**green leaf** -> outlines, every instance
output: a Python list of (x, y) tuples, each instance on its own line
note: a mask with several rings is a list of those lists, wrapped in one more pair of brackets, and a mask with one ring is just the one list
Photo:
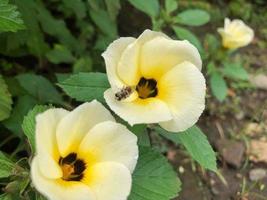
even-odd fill
[(106, 89), (110, 88), (110, 87), (106, 74), (102, 73), (78, 73), (80, 74), (73, 75), (69, 78), (58, 84), (70, 97), (74, 98), (79, 101), (90, 101), (94, 99), (104, 102), (103, 94)]
[(159, 14), (160, 8), (159, 1), (157, 0), (128, 0), (134, 7), (150, 16), (150, 17), (154, 18), (158, 16)]
[(178, 38), (182, 39), (183, 40), (187, 40), (191, 43), (201, 52), (203, 52), (203, 48), (199, 40), (192, 32), (187, 29), (177, 26), (173, 26), (173, 29)]
[(182, 25), (198, 26), (203, 25), (210, 21), (210, 15), (206, 11), (198, 9), (188, 9), (178, 14), (174, 19), (175, 23), (184, 24)]
[(220, 42), (218, 40), (215, 36), (211, 34), (207, 34), (205, 37), (205, 46), (209, 47), (208, 48), (208, 50), (211, 54), (215, 52), (216, 52), (216, 51), (219, 47), (220, 46)]
[(101, 51), (104, 51), (107, 47), (114, 39), (110, 38), (109, 36), (105, 36), (105, 35), (100, 34), (97, 36), (97, 40), (95, 44), (94, 48)]
[(15, 200), (13, 199), (12, 198), (9, 194), (4, 193), (6, 194), (1, 194), (0, 196), (0, 200)]
[(24, 117), (31, 108), (37, 103), (35, 99), (31, 97), (26, 95), (27, 96), (23, 96), (19, 97), (12, 112), (10, 117), (7, 120), (3, 121), (4, 126), (8, 129), (14, 133), (18, 136), (22, 136), (23, 132), (21, 126), (22, 122)]
[(8, 0), (0, 0), (0, 32), (8, 31), (15, 32), (17, 31), (25, 28), (23, 21), (20, 16), (20, 14), (17, 10), (17, 6), (11, 5)]
[(86, 8), (85, 3), (81, 0), (63, 0), (62, 2), (66, 7), (67, 8), (73, 11), (77, 17), (78, 19), (82, 19), (82, 18), (86, 17)]
[(143, 146), (151, 146), (150, 139), (150, 138), (146, 129), (146, 124), (139, 124), (132, 126), (128, 126), (128, 129), (135, 134), (138, 138), (138, 145)]
[(163, 137), (173, 142), (178, 145), (182, 142), (180, 140), (179, 138), (179, 134), (177, 134), (169, 132), (162, 128), (157, 126), (156, 128), (155, 126), (155, 131)]
[(175, 172), (172, 167), (164, 156), (148, 147), (139, 147), (139, 158), (137, 166), (133, 174), (133, 181), (132, 190), (128, 200), (168, 200), (173, 198), (177, 196), (181, 188), (181, 184)]
[(224, 72), (225, 76), (236, 79), (243, 80), (248, 80), (249, 76), (246, 70), (242, 67), (241, 63), (224, 63), (223, 74)]
[(89, 57), (83, 57), (79, 59), (74, 63), (73, 69), (73, 73), (85, 72), (89, 72), (92, 71), (92, 59)]
[(215, 153), (210, 145), (206, 136), (197, 126), (194, 126), (181, 133), (177, 133), (178, 136), (179, 134), (179, 139), (181, 142), (185, 147), (194, 160), (196, 160), (201, 166), (205, 168), (216, 172), (217, 170), (216, 157)]
[(97, 10), (91, 9), (90, 11), (90, 15), (92, 19), (98, 28), (106, 35), (112, 38), (114, 38), (116, 37), (118, 33), (117, 32), (117, 27), (114, 21), (112, 21), (110, 17), (106, 11), (102, 10)]
[(35, 200), (47, 200), (45, 197), (40, 194), (35, 193), (37, 194), (36, 195)]
[(11, 108), (12, 110), (11, 104), (12, 106), (12, 100), (11, 95), (8, 90), (8, 88), (1, 74), (0, 75), (0, 121), (1, 121), (9, 117), (10, 116)]
[(75, 59), (72, 54), (70, 50), (66, 47), (62, 45), (58, 44), (56, 44), (53, 49), (46, 54), (46, 56), (50, 62), (55, 63), (53, 64), (66, 63), (70, 63), (74, 62)]
[(44, 31), (45, 32), (52, 36), (56, 37), (64, 46), (68, 47), (70, 51), (74, 51), (79, 52), (82, 50), (81, 46), (78, 41), (72, 34), (67, 27), (64, 21), (65, 20), (56, 19), (51, 13), (48, 9), (46, 9), (45, 5), (43, 5), (41, 1), (38, 1), (36, 8), (38, 12), (37, 17)]
[(216, 72), (216, 70), (215, 63), (212, 61), (208, 63), (206, 69), (207, 67), (207, 74), (209, 75), (215, 72)]
[(10, 91), (11, 96), (15, 97), (20, 96), (26, 95), (27, 93), (20, 85), (18, 81), (15, 77), (5, 77), (5, 81), (8, 87), (9, 93)]
[(30, 95), (34, 97), (41, 103), (48, 103), (63, 104), (63, 101), (61, 96), (57, 90), (55, 88), (50, 81), (42, 76), (37, 75), (33, 74), (21, 74), (16, 77), (20, 84), (28, 93)]
[(12, 176), (13, 169), (14, 171), (15, 164), (9, 159), (0, 151), (0, 178), (5, 178), (10, 176), (11, 174)]
[(215, 72), (213, 73), (212, 73), (210, 78), (211, 90), (213, 94), (218, 100), (222, 102), (226, 97), (227, 95), (227, 91), (228, 89), (226, 83), (224, 79), (219, 73)]
[(56, 74), (56, 78), (58, 82), (62, 82), (70, 77), (72, 75), (69, 73), (56, 73), (55, 76)]
[(113, 21), (116, 21), (116, 18), (118, 14), (121, 7), (120, 4), (120, 0), (115, 0), (109, 1), (111, 0), (105, 0), (105, 1), (109, 15)]
[(186, 148), (188, 152), (194, 160), (195, 160), (203, 167), (210, 170), (215, 171), (217, 170), (216, 163), (216, 155), (208, 141), (206, 135), (196, 126), (194, 126), (190, 128), (183, 132), (177, 133), (172, 133), (167, 131), (160, 127), (156, 127), (155, 130), (158, 133), (162, 136), (170, 140), (176, 144), (178, 145), (181, 144)]
[(22, 125), (22, 128), (29, 141), (30, 144), (34, 154), (35, 151), (35, 132), (36, 116), (41, 113), (45, 111), (50, 108), (52, 107), (50, 106), (41, 105), (37, 105), (31, 110), (30, 110), (24, 118)]
[(165, 0), (165, 7), (167, 14), (171, 14), (173, 12), (178, 8), (178, 4), (177, 0)]
[[(8, 37), (8, 43), (18, 43), (20, 47), (21, 46), (25, 45), (28, 47), (29, 53), (34, 54), (34, 55), (39, 57), (43, 57), (48, 50), (49, 48), (45, 41), (44, 36), (44, 35), (41, 30), (39, 24), (39, 20), (38, 22), (37, 17), (32, 17), (38, 15), (37, 6), (38, 8), (37, 2), (34, 0), (15, 0), (15, 2), (19, 9), (22, 15), (25, 25), (28, 29), (21, 31), (17, 34), (13, 34)], [(16, 48), (16, 46), (12, 48)]]

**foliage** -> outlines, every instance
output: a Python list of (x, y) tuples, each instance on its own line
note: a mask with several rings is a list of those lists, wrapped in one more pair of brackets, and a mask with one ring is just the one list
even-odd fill
[(15, 32), (19, 30), (24, 29), (25, 27), (21, 18), (20, 19), (20, 14), (17, 10), (17, 7), (14, 5), (9, 4), (8, 0), (1, 0), (0, 3), (0, 32), (10, 31)]
[(12, 175), (12, 173), (14, 169), (15, 164), (9, 159), (1, 152), (0, 153), (0, 166), (1, 164), (0, 173), (0, 178), (10, 177), (8, 176)]
[(79, 101), (90, 101), (94, 99), (96, 99), (103, 102), (104, 101), (103, 96), (104, 91), (109, 88), (109, 82), (108, 82), (106, 74), (100, 73), (78, 73), (80, 74), (73, 75), (63, 81), (59, 83), (59, 85), (70, 97), (74, 98)]
[(171, 27), (176, 35), (180, 39), (185, 39), (189, 41), (197, 47), (201, 54), (204, 54), (203, 48), (197, 36), (190, 30), (186, 27), (182, 26), (199, 26), (204, 25), (210, 21), (210, 17), (209, 13), (204, 10), (200, 9), (190, 9), (184, 10), (178, 13), (177, 12), (179, 5), (178, 1), (174, 0), (165, 0), (165, 8), (159, 13), (158, 9), (159, 5), (159, 1), (157, 0), (149, 1), (129, 0), (136, 8), (144, 12), (150, 16), (153, 23), (153, 29), (158, 30), (164, 29), (166, 26)]
[(22, 124), (22, 128), (29, 141), (30, 145), (32, 149), (32, 152), (35, 153), (35, 123), (36, 123), (35, 119), (37, 115), (41, 113), (50, 108), (52, 107), (50, 106), (37, 105), (31, 110), (30, 110), (24, 118)]
[(194, 160), (196, 160), (203, 168), (215, 171), (217, 170), (216, 163), (216, 156), (205, 135), (198, 127), (194, 126), (190, 128), (183, 132), (174, 134), (175, 133), (170, 133), (163, 129), (159, 127), (155, 127), (156, 133), (157, 132), (164, 137), (172, 141), (176, 144), (182, 144), (187, 150)]
[[(229, 51), (222, 47), (221, 40), (214, 27), (222, 26), (223, 17), (220, 12), (215, 16), (214, 11), (208, 6), (199, 6), (199, 3), (174, 0), (129, 0), (125, 1), (115, 0), (100, 0), (96, 1), (78, 0), (73, 1), (67, 0), (12, 0), (14, 1), (0, 0), (0, 111), (0, 131), (3, 136), (3, 144), (8, 142), (10, 138), (15, 138), (18, 143), (14, 142), (14, 148), (8, 153), (0, 152), (0, 182), (4, 189), (9, 188), (11, 192), (1, 194), (0, 199), (8, 200), (13, 199), (46, 200), (30, 186), (29, 164), (35, 152), (35, 117), (49, 108), (55, 106), (70, 109), (82, 102), (90, 101), (96, 99), (105, 104), (103, 96), (104, 91), (110, 87), (107, 77), (104, 71), (104, 63), (100, 55), (107, 46), (120, 35), (126, 35), (121, 26), (129, 28), (130, 36), (137, 34), (134, 30), (149, 28), (155, 30), (166, 32), (174, 39), (188, 40), (200, 51), (203, 62), (204, 73), (207, 78), (207, 86), (212, 95), (221, 103), (226, 99), (234, 84), (248, 83), (249, 77), (244, 59), (233, 59), (238, 51)], [(193, 160), (203, 168), (217, 173), (216, 155), (202, 130), (196, 126), (180, 133), (171, 133), (166, 131), (158, 126), (141, 124), (132, 126), (115, 116), (120, 123), (124, 123), (138, 138), (140, 153), (137, 167), (133, 175), (133, 183), (132, 190), (129, 200), (168, 200), (176, 197), (181, 189), (181, 184), (174, 170), (163, 155), (156, 151), (151, 140), (154, 136), (171, 141), (176, 145), (183, 148)], [(130, 9), (134, 9), (135, 16), (128, 18), (127, 24), (122, 24), (121, 9)], [(229, 12), (236, 16), (242, 15), (236, 8), (243, 4), (243, 0), (239, 0), (230, 3)], [(247, 9), (244, 19), (251, 19), (253, 15), (253, 5), (246, 2)], [(151, 23), (137, 19), (139, 10)], [(264, 16), (260, 19), (262, 24), (266, 21)], [(206, 29), (208, 24), (210, 29)]]
[(11, 111), (11, 107), (12, 101), (11, 96), (9, 92), (6, 84), (2, 76), (0, 74), (0, 121), (1, 121), (9, 117)]
[(154, 151), (147, 147), (140, 147), (139, 151), (140, 151), (139, 159), (138, 164), (133, 175), (133, 182), (132, 191), (128, 199), (131, 200), (141, 200), (145, 199), (150, 200), (167, 200), (175, 197), (181, 188), (181, 184), (175, 173), (170, 165), (167, 161), (161, 154)]

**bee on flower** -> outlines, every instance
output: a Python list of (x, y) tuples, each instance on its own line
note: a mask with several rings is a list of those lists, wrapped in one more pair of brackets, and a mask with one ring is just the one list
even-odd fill
[[(205, 79), (201, 71), (202, 63), (200, 55), (198, 51), (192, 44), (187, 41), (173, 40), (163, 33), (146, 30), (138, 38), (128, 37), (123, 37), (118, 39), (111, 43), (103, 54), (106, 66), (107, 75), (111, 86), (104, 94), (105, 99), (110, 108), (118, 115), (132, 125), (143, 123), (157, 123), (168, 131), (176, 132), (185, 130), (195, 124), (203, 111), (205, 106), (205, 91), (206, 93)], [(121, 94), (125, 93), (125, 88), (130, 88), (129, 92), (121, 98)]]
[(93, 101), (89, 103), (85, 103), (70, 112), (66, 110), (53, 108), (48, 110), (43, 113), (38, 115), (36, 119), (36, 148), (37, 152), (31, 164), (31, 175), (33, 183), (38, 191), (50, 200), (126, 200), (130, 193), (132, 180), (131, 175), (136, 165), (138, 156), (137, 137), (121, 124), (116, 123), (113, 117), (106, 108), (96, 101)]

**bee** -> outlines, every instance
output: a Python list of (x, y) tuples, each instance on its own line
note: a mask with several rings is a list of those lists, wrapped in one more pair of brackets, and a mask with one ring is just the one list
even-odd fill
[(125, 86), (127, 87), (123, 87), (120, 91), (115, 94), (115, 99), (119, 101), (123, 100), (124, 99), (125, 99), (131, 95), (133, 91), (131, 87), (129, 86)]

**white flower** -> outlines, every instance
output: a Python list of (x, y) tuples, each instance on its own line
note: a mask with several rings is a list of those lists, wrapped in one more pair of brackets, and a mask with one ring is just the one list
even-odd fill
[(223, 43), (223, 45), (225, 48), (234, 49), (248, 45), (253, 39), (254, 35), (254, 31), (249, 27), (241, 20), (237, 19), (230, 21), (230, 19), (226, 18), (225, 19), (224, 24), (224, 28), (219, 28), (218, 31), (222, 37)]
[(37, 116), (36, 121), (36, 144), (37, 152), (31, 164), (31, 174), (33, 183), (37, 190), (50, 200), (126, 200), (131, 190), (131, 175), (136, 165), (138, 156), (137, 137), (128, 130), (123, 125), (116, 123), (113, 117), (98, 101), (93, 101), (89, 103), (85, 103), (70, 112), (63, 109), (50, 109)]
[(110, 44), (106, 51), (102, 54), (105, 60), (107, 73), (111, 88), (104, 92), (104, 96), (107, 103), (112, 110), (131, 125), (142, 123), (158, 123), (164, 128), (169, 131), (182, 131), (194, 125), (203, 111), (205, 106), (205, 81), (204, 77), (200, 71), (202, 63), (198, 50), (191, 44), (187, 41), (183, 41), (173, 40), (162, 33), (146, 30), (138, 38), (126, 37), (122, 37)]

